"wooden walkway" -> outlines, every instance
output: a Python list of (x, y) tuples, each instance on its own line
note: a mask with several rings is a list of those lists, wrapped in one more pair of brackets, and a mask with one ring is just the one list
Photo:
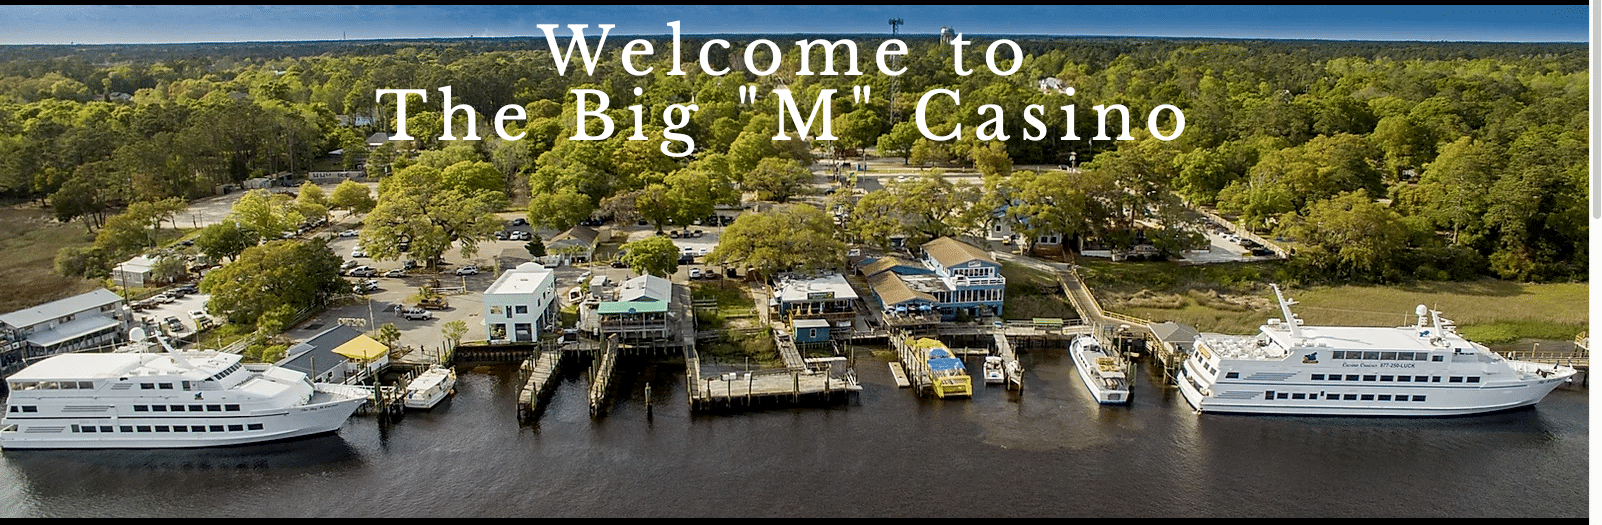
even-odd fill
[(591, 369), (591, 378), (589, 396), (590, 413), (592, 417), (603, 415), (606, 404), (612, 377), (617, 360), (618, 346), (615, 335), (608, 337), (604, 347), (597, 356), (595, 365)]
[(529, 422), (537, 419), (543, 408), (543, 403), (557, 382), (556, 373), (559, 368), (562, 352), (543, 352), (526, 360), (520, 367), (520, 372), (525, 378), (524, 384), (518, 395), (518, 414), (520, 422)]

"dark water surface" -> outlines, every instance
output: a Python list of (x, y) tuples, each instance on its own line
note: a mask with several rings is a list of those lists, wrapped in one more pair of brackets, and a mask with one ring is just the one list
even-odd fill
[[(1027, 389), (1021, 396), (979, 384), (973, 400), (927, 400), (895, 387), (882, 361), (864, 356), (858, 364), (865, 391), (849, 406), (710, 415), (688, 413), (682, 365), (636, 365), (617, 382), (626, 390), (605, 418), (590, 418), (582, 377), (562, 383), (537, 425), (519, 426), (513, 401), (518, 379), (512, 366), (463, 370), (455, 399), (382, 428), (372, 416), (354, 416), (338, 434), (283, 443), (204, 450), (122, 451), (5, 451), (0, 458), (0, 517), (132, 516), (225, 517), (858, 517), (1583, 517), (1588, 515), (1588, 390), (1578, 385), (1561, 387), (1535, 408), (1482, 416), (1439, 419), (1326, 418), (1195, 415), (1174, 389), (1162, 389), (1143, 370), (1131, 407), (1100, 407), (1093, 403), (1061, 350), (1036, 350), (1024, 356)], [(652, 387), (653, 414), (647, 417), (643, 389)]]

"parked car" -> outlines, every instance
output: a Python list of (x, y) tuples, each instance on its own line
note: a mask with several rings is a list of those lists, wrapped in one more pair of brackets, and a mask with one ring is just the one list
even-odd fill
[(448, 301), (440, 297), (427, 297), (420, 300), (417, 305), (418, 308), (429, 309), (444, 309), (449, 307)]
[(698, 279), (702, 278), (702, 270), (699, 268), (692, 268), (689, 272), (689, 279)]
[(346, 260), (341, 267), (341, 272), (347, 272), (355, 268), (360, 265), (357, 261), (351, 260)]
[(432, 314), (426, 310), (419, 308), (409, 308), (404, 310), (403, 310), (401, 316), (409, 320), (427, 320), (432, 318)]
[(368, 256), (365, 251), (359, 248), (355, 248), (351, 253), (351, 258), (364, 258)]
[(353, 229), (348, 229), (339, 233), (339, 236), (345, 238), (354, 237), (358, 237), (358, 232)]
[(511, 223), (514, 226), (523, 226), (529, 224), (525, 218), (514, 218)]
[(174, 332), (185, 331), (186, 328), (176, 316), (169, 316), (163, 320), (171, 329)]
[(377, 274), (377, 270), (368, 266), (359, 266), (349, 271), (348, 275), (356, 277), (371, 277)]
[(370, 279), (357, 283), (353, 287), (353, 291), (358, 294), (363, 294), (378, 290), (379, 288), (378, 281), (374, 279)]
[(388, 271), (384, 273), (384, 277), (391, 278), (402, 278), (406, 276), (405, 270), (398, 269), (394, 269)]
[(164, 304), (171, 303), (175, 301), (174, 297), (166, 293), (161, 293), (152, 298), (158, 302)]
[(467, 266), (458, 267), (455, 271), (455, 275), (474, 275), (478, 274), (478, 269), (475, 265), (471, 265)]

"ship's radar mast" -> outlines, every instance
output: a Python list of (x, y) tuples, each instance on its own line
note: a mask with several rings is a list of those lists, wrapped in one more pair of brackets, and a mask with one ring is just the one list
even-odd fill
[(1291, 305), (1297, 304), (1295, 300), (1286, 299), (1281, 292), (1277, 285), (1271, 285), (1274, 291), (1291, 334), (1294, 337), (1301, 338), (1300, 328), (1301, 320), (1294, 315), (1290, 309)]

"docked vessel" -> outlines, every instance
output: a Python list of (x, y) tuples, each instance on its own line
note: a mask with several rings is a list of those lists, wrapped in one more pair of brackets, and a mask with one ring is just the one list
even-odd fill
[(944, 345), (934, 339), (920, 339), (915, 343), (923, 355), (933, 391), (939, 398), (956, 397), (972, 396), (972, 383), (961, 360), (954, 357)]
[(1094, 337), (1081, 335), (1070, 342), (1070, 351), (1080, 378), (1099, 404), (1123, 404), (1129, 401), (1129, 387), (1125, 372), (1126, 364), (1123, 359), (1105, 352)]
[(1572, 367), (1508, 360), (1457, 334), (1453, 323), (1421, 305), (1416, 308), (1417, 325), (1406, 327), (1307, 327), (1290, 312), (1293, 301), (1286, 300), (1276, 285), (1274, 290), (1286, 322), (1271, 318), (1256, 336), (1201, 335), (1182, 367), (1179, 386), (1184, 398), (1199, 412), (1217, 412), (1304, 415), (1409, 416), (1447, 416), (1477, 414), (1534, 405), (1577, 372)]
[(213, 351), (177, 351), (161, 341), (167, 352), (64, 354), (43, 359), (6, 379), (10, 391), (4, 416), (0, 421), (0, 449), (145, 448), (175, 448), (235, 445), (287, 439), (337, 431), (366, 398), (337, 392), (337, 385), (314, 384), (304, 373), (266, 364), (243, 364), (240, 355)]
[(1004, 383), (1006, 379), (1004, 371), (1004, 361), (1002, 357), (998, 356), (987, 356), (983, 367), (984, 379), (986, 384), (1000, 384)]
[(435, 366), (419, 375), (407, 384), (404, 394), (404, 404), (407, 408), (418, 409), (431, 409), (452, 393), (457, 379), (454, 369), (447, 367)]

